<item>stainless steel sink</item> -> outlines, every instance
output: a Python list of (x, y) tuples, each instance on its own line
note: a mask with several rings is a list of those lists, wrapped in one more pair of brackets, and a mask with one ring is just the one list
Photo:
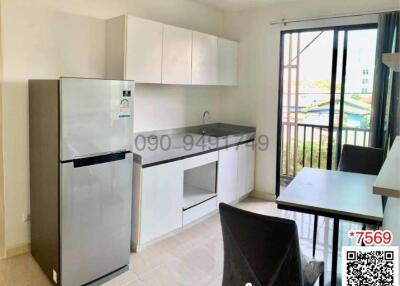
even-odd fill
[(193, 132), (193, 133), (201, 135), (205, 135), (207, 136), (219, 138), (220, 137), (226, 137), (226, 136), (238, 134), (238, 132), (233, 131), (229, 130), (217, 129), (205, 129), (198, 132)]

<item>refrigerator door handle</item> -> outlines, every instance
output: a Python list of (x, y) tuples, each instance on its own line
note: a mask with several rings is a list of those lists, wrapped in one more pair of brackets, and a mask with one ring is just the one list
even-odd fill
[(125, 159), (127, 153), (132, 153), (129, 151), (122, 151), (120, 152), (112, 153), (89, 157), (84, 158), (74, 159), (72, 160), (74, 169), (75, 168), (83, 167), (87, 166), (99, 164), (116, 161), (123, 160)]

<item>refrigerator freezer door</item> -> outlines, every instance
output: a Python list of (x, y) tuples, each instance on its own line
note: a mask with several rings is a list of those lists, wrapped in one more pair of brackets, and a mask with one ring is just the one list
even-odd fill
[(84, 158), (83, 164), (74, 162), (60, 163), (61, 179), (61, 212), (60, 216), (61, 224), (61, 282), (63, 286), (73, 286), (80, 285), (90, 282), (119, 268), (129, 264), (130, 251), (132, 179), (132, 154), (128, 153), (118, 160), (110, 155), (110, 162), (99, 163), (95, 159), (91, 162)]
[(74, 78), (61, 78), (60, 85), (60, 107), (61, 111), (60, 126), (61, 137), (60, 144), (60, 160), (71, 160), (76, 158), (122, 150), (132, 150), (133, 124), (133, 105), (134, 81), (128, 81)]

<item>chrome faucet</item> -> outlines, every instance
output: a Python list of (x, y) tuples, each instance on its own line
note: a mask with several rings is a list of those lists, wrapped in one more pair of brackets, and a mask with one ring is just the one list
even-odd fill
[(205, 111), (204, 111), (202, 119), (203, 121), (203, 125), (205, 125), (206, 121), (205, 120), (207, 114), (209, 119), (210, 117), (211, 116), (209, 111), (207, 110)]
[(202, 132), (203, 134), (207, 133), (207, 132), (204, 126), (206, 123), (206, 115), (208, 115), (208, 118), (209, 120), (211, 116), (209, 111), (207, 110), (205, 111), (204, 112), (202, 118), (203, 128)]

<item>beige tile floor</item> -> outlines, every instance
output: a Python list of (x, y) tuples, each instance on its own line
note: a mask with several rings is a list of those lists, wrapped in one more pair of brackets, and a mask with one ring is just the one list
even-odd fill
[[(211, 286), (221, 285), (223, 265), (223, 248), (221, 228), (218, 214), (214, 214), (206, 219), (174, 235), (145, 248), (141, 252), (131, 254), (130, 263), (130, 270), (108, 282), (105, 286), (154, 286), (187, 285), (194, 286), (198, 285)], [(0, 261), (0, 286), (44, 286), (51, 285), (29, 253), (12, 258)], [(295, 219), (298, 226), (301, 246), (303, 252), (311, 256), (313, 217), (309, 215), (278, 210), (274, 203), (252, 198), (249, 198), (241, 202), (236, 206), (258, 213)], [(324, 259), (329, 271), (332, 230), (332, 221), (320, 217), (318, 229), (317, 259)], [(341, 224), (341, 244), (349, 244), (345, 234), (350, 227), (358, 227), (346, 222)]]

